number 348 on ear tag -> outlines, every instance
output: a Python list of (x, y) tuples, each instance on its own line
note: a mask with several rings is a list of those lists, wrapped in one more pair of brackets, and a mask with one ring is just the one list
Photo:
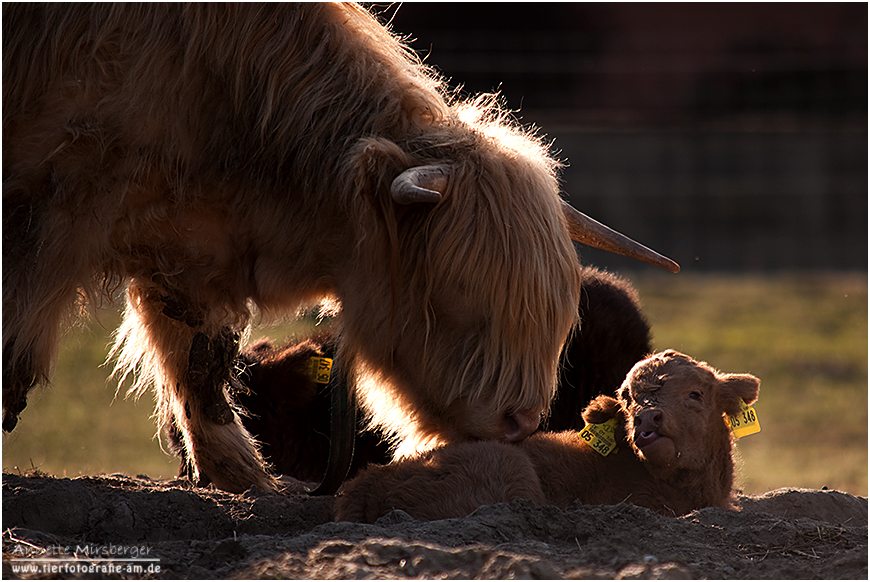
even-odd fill
[(615, 429), (617, 422), (616, 418), (612, 418), (601, 424), (587, 424), (580, 433), (581, 438), (597, 452), (603, 456), (607, 456), (611, 452), (617, 450), (615, 435)]
[(749, 406), (741, 401), (741, 405), (742, 411), (738, 415), (726, 417), (731, 427), (733, 433), (735, 437), (739, 438), (760, 432), (761, 428), (754, 408)]

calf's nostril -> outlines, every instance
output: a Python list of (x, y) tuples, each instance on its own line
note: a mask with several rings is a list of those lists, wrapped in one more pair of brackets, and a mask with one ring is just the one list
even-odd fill
[(660, 427), (663, 416), (661, 410), (644, 410), (635, 416), (634, 422), (637, 432), (655, 432)]

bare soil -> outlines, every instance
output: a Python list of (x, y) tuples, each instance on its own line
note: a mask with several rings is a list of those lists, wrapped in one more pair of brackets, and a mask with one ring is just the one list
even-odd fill
[(333, 521), (333, 497), (311, 497), (302, 492), (299, 482), (289, 482), (280, 494), (252, 490), (240, 495), (193, 487), (184, 481), (157, 481), (141, 476), (108, 475), (73, 479), (3, 474), (3, 578), (155, 578), (159, 579), (294, 578), (518, 578), (530, 579), (587, 578), (651, 579), (674, 578), (750, 579), (868, 579), (868, 499), (836, 491), (783, 489), (752, 497), (741, 496), (742, 512), (708, 508), (680, 517), (667, 517), (627, 504), (608, 506), (537, 507), (523, 501), (484, 506), (465, 518), (422, 523), (397, 510), (372, 525)]

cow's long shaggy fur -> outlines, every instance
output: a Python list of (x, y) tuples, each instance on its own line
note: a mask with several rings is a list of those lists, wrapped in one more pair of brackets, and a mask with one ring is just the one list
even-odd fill
[[(257, 450), (240, 423), (225, 387), (238, 381), (230, 366), (255, 306), (264, 313), (284, 314), (328, 296), (340, 299), (342, 308), (342, 361), (350, 370), (373, 422), (399, 433), (409, 451), (427, 442), (503, 437), (510, 415), (531, 417), (546, 409), (554, 390), (559, 350), (575, 320), (579, 286), (578, 268), (560, 207), (554, 163), (538, 140), (510, 124), (492, 100), (451, 104), (438, 79), (367, 12), (354, 5), (303, 4), (185, 5), (4, 5), (3, 107), (3, 279), (4, 429), (12, 430), (33, 386), (47, 381), (62, 324), (84, 300), (97, 305), (127, 282), (127, 307), (115, 348), (120, 376), (135, 372), (135, 389), (156, 388), (160, 424), (176, 423), (197, 478), (204, 474), (220, 487), (235, 491), (273, 483)], [(443, 201), (436, 205), (395, 205), (388, 190), (392, 179), (408, 167), (444, 163), (452, 170)]]

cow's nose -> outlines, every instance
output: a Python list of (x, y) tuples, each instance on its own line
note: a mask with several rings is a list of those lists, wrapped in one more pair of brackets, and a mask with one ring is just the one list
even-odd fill
[(503, 418), (502, 424), (503, 428), (503, 439), (512, 442), (521, 441), (533, 433), (537, 428), (540, 422), (541, 414), (541, 410), (529, 410), (510, 413), (506, 413)]

